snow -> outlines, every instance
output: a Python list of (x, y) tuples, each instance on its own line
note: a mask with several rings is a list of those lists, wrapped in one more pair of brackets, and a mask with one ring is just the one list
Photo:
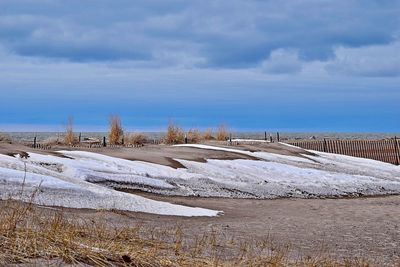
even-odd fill
[(229, 197), (232, 193), (228, 192), (234, 190), (237, 195), (238, 190), (244, 196), (268, 197), (307, 196), (325, 196), (346, 195), (361, 192), (368, 194), (369, 190), (375, 193), (379, 193), (380, 187), (384, 187), (392, 192), (400, 192), (400, 181), (395, 182), (364, 175), (352, 174), (308, 168), (299, 167), (275, 162), (248, 160), (239, 159), (234, 161), (216, 160), (210, 160), (206, 163), (202, 163), (180, 160), (181, 163), (187, 167), (189, 171), (202, 174), (206, 178), (219, 184), (219, 189), (214, 192), (210, 190), (204, 193), (210, 195), (221, 195)]
[(252, 152), (241, 150), (228, 148), (215, 146), (199, 144), (179, 144), (173, 146), (180, 147), (189, 147), (203, 149), (213, 150), (229, 152), (235, 153), (239, 153), (248, 155), (252, 153)]
[(299, 162), (312, 162), (310, 159), (306, 158), (291, 156), (277, 154), (273, 153), (259, 152), (252, 152), (243, 150), (220, 147), (207, 145), (197, 144), (179, 144), (181, 145), (176, 145), (174, 146), (187, 147), (191, 147), (195, 148), (213, 150), (229, 152), (251, 156), (266, 160), (275, 160), (280, 159), (280, 160), (289, 162), (289, 163), (294, 161)]
[[(86, 152), (76, 152), (60, 151), (65, 155), (79, 159), (107, 161), (110, 169), (112, 163), (117, 165), (112, 168), (114, 181), (118, 181), (122, 178), (116, 174), (118, 169), (128, 169), (132, 184), (128, 187), (162, 194), (190, 196), (223, 197), (245, 197), (266, 198), (295, 196), (300, 197), (336, 196), (359, 194), (372, 195), (398, 193), (400, 188), (400, 169), (392, 165), (376, 161), (329, 154), (313, 151), (317, 156), (302, 155), (298, 157), (262, 152), (253, 152), (229, 148), (204, 145), (178, 145), (202, 149), (217, 150), (248, 155), (262, 160), (208, 160), (206, 163), (176, 159), (187, 169), (174, 169), (156, 164), (128, 161)], [(145, 176), (149, 180), (146, 185), (151, 185), (150, 181), (155, 179), (157, 183), (163, 182), (169, 186), (154, 188), (137, 186), (142, 180), (134, 181), (136, 176), (131, 175)], [(96, 179), (102, 179), (101, 173), (95, 173)], [(97, 168), (90, 167), (90, 172)], [(83, 165), (88, 166), (88, 162)]]
[[(3, 155), (0, 155), (0, 199), (17, 198), (28, 202), (34, 192), (38, 191), (33, 200), (34, 202), (41, 205), (70, 207), (74, 208), (113, 209), (133, 211), (152, 213), (166, 215), (189, 216), (215, 216), (220, 212), (206, 209), (187, 207), (148, 199), (140, 196), (121, 192), (102, 186), (88, 182), (84, 179), (89, 175), (91, 169), (93, 169), (93, 175), (97, 175), (109, 173), (110, 178), (114, 180), (113, 172), (118, 169), (118, 165), (122, 160), (113, 158), (109, 159), (105, 156), (105, 160), (103, 161), (89, 159), (84, 153), (82, 157), (77, 156), (77, 160), (48, 155), (42, 155), (33, 153), (29, 153), (30, 157), (24, 160)], [(135, 179), (126, 174), (123, 177), (116, 175), (115, 180), (119, 181), (122, 179)], [(147, 184), (156, 185), (164, 185), (155, 180)], [(94, 158), (102, 158), (103, 156), (91, 153)], [(62, 168), (57, 171), (53, 168), (57, 165)], [(124, 173), (124, 169), (119, 169), (120, 173)], [(26, 177), (25, 174), (25, 168), (24, 161), (26, 164)], [(25, 184), (22, 186), (25, 177)]]
[[(200, 162), (177, 159), (185, 168), (176, 169), (166, 166), (146, 162), (126, 160), (95, 153), (79, 151), (59, 151), (60, 156), (29, 153), (29, 159), (23, 159), (0, 155), (0, 198), (5, 199), (10, 197), (28, 200), (30, 196), (40, 184), (40, 189), (34, 201), (39, 204), (78, 208), (115, 209), (184, 216), (216, 216), (219, 211), (188, 207), (152, 200), (132, 194), (124, 193), (113, 189), (135, 189), (167, 195), (216, 197), (255, 198), (297, 197), (302, 198), (336, 196), (400, 194), (400, 167), (377, 161), (312, 151), (312, 155), (289, 156), (265, 152), (253, 152), (231, 148), (203, 145), (180, 145), (199, 149), (216, 150), (251, 156), (259, 160), (246, 159), (224, 160), (210, 159), (205, 162)], [(23, 195), (21, 193), (26, 167), (26, 176)]]
[(218, 184), (218, 189), (224, 189), (224, 191), (214, 192), (216, 186), (209, 186), (210, 191), (199, 193), (209, 195), (221, 195), (225, 196), (270, 198), (275, 197), (314, 197), (355, 195), (360, 194), (367, 195), (400, 194), (400, 167), (390, 164), (373, 160), (313, 151), (309, 151), (317, 156), (312, 156), (304, 154), (297, 157), (264, 152), (253, 152), (230, 148), (193, 144), (178, 145), (200, 149), (217, 150), (247, 155), (261, 159), (260, 161), (248, 160), (234, 160), (230, 161), (210, 160), (205, 163), (201, 163), (179, 160), (183, 165), (187, 167), (189, 172), (202, 173), (204, 181), (208, 176), (208, 180)]

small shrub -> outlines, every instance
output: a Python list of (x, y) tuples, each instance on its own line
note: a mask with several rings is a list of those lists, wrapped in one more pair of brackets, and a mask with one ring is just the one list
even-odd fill
[(174, 124), (173, 122), (169, 122), (166, 135), (165, 138), (165, 143), (168, 144), (176, 144), (183, 143), (185, 138), (185, 135), (182, 129)]
[(228, 134), (226, 128), (222, 123), (218, 128), (216, 139), (219, 141), (226, 141), (228, 137)]
[(137, 146), (142, 146), (147, 142), (147, 138), (144, 134), (136, 133), (132, 133), (125, 136), (124, 139), (125, 144), (127, 144)]
[(121, 122), (120, 117), (115, 115), (111, 115), (109, 121), (110, 126), (109, 139), (109, 143), (112, 145), (120, 144), (122, 140), (123, 135), (123, 131)]
[(215, 138), (213, 136), (212, 129), (206, 129), (203, 135), (204, 140), (214, 140)]
[(190, 129), (187, 134), (187, 136), (188, 142), (193, 143), (197, 143), (202, 141), (203, 139), (203, 137), (199, 131), (200, 130), (194, 129)]
[(70, 145), (74, 144), (76, 141), (76, 139), (73, 130), (73, 118), (71, 117), (69, 117), (66, 128), (66, 132), (64, 138), (64, 140), (65, 144)]

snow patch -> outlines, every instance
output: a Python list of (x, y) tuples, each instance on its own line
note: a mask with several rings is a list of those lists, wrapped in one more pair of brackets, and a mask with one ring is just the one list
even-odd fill
[[(189, 216), (215, 216), (220, 212), (206, 209), (187, 207), (148, 199), (143, 197), (118, 191), (88, 182), (86, 178), (91, 175), (98, 176), (100, 180), (108, 173), (108, 179), (119, 181), (128, 179), (135, 180), (137, 175), (129, 176), (128, 169), (119, 169), (120, 173), (114, 176), (119, 167), (122, 160), (92, 153), (83, 155), (74, 159), (62, 158), (50, 155), (42, 155), (30, 152), (30, 157), (23, 161), (21, 159), (0, 155), (0, 199), (16, 198), (25, 201), (29, 201), (32, 194), (39, 189), (33, 201), (39, 205), (59, 206), (75, 208), (108, 209), (113, 209), (151, 213), (166, 215)], [(39, 162), (50, 164), (55, 163), (62, 164), (64, 171), (60, 173), (42, 166)], [(142, 176), (144, 183), (163, 187), (165, 182), (156, 179), (148, 181)], [(126, 173), (126, 177), (121, 177), (120, 172)], [(75, 154), (71, 152), (65, 154)]]
[[(78, 208), (115, 209), (184, 216), (216, 216), (218, 211), (199, 208), (186, 207), (148, 199), (135, 195), (117, 191), (112, 188), (129, 189), (137, 189), (167, 195), (244, 198), (300, 197), (305, 198), (316, 197), (400, 194), (400, 167), (372, 160), (312, 151), (312, 155), (289, 156), (265, 152), (253, 152), (236, 149), (205, 145), (180, 145), (199, 149), (218, 150), (255, 157), (259, 160), (246, 159), (226, 160), (211, 159), (203, 162), (175, 159), (187, 168), (176, 169), (153, 163), (126, 160), (95, 153), (79, 151), (58, 151), (69, 158), (30, 153), (28, 159), (23, 159), (0, 155), (0, 198), (4, 199), (13, 196), (25, 199), (40, 185), (40, 191), (35, 200), (39, 204)], [(25, 196), (19, 194), (25, 176)]]

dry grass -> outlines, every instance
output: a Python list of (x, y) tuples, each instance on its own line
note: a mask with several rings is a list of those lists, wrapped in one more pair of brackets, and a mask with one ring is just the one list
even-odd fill
[(198, 129), (190, 129), (187, 134), (187, 138), (189, 143), (198, 143), (204, 140), (204, 136), (202, 135)]
[(122, 140), (123, 134), (122, 124), (119, 116), (113, 115), (111, 115), (109, 120), (110, 130), (108, 138), (111, 145), (114, 145), (121, 144)]
[(219, 141), (226, 141), (228, 137), (228, 132), (225, 126), (226, 125), (221, 124), (218, 128), (216, 136), (216, 139)]
[(138, 133), (132, 133), (124, 136), (124, 140), (125, 144), (137, 146), (142, 146), (147, 142), (147, 138), (144, 134)]
[(164, 141), (167, 144), (177, 144), (184, 143), (185, 137), (184, 131), (178, 126), (173, 123), (175, 122), (170, 121), (167, 128), (167, 132)]
[(64, 140), (65, 144), (70, 145), (74, 144), (77, 141), (73, 131), (73, 118), (71, 117), (69, 117), (67, 122), (65, 136), (64, 135)]
[(203, 136), (204, 140), (213, 140), (215, 139), (213, 135), (212, 129), (206, 129), (204, 132)]
[[(271, 239), (246, 241), (233, 239), (228, 240), (221, 234), (213, 230), (206, 232), (200, 236), (186, 236), (183, 229), (179, 227), (169, 229), (165, 228), (156, 229), (138, 225), (121, 227), (108, 225), (103, 221), (69, 215), (60, 210), (53, 210), (38, 208), (33, 205), (9, 200), (3, 203), (0, 212), (0, 265), (18, 264), (23, 263), (45, 265), (57, 262), (56, 266), (62, 263), (78, 265), (85, 264), (96, 266), (261, 266), (297, 266), (312, 267), (317, 266), (340, 267), (354, 266), (363, 267), (380, 265), (361, 259), (349, 259), (341, 260), (320, 256), (299, 258), (291, 256), (289, 246), (277, 245)], [(124, 212), (115, 211), (116, 213), (124, 215)]]

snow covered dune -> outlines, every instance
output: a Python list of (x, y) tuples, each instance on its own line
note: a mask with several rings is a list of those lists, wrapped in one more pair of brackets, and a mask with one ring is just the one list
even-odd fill
[[(204, 145), (181, 145), (200, 149), (217, 150), (248, 155), (260, 159), (259, 161), (249, 160), (239, 160), (228, 161), (210, 160), (206, 163), (202, 163), (180, 160), (181, 163), (187, 167), (189, 172), (201, 173), (203, 177), (208, 177), (208, 182), (219, 185), (222, 194), (228, 196), (233, 194), (238, 196), (267, 198), (276, 197), (308, 197), (370, 195), (400, 194), (400, 167), (377, 161), (341, 155), (312, 151), (315, 156), (304, 154), (297, 156), (289, 156), (264, 152), (252, 152), (229, 148)], [(201, 194), (210, 194), (210, 190)]]
[[(153, 163), (127, 160), (84, 151), (59, 151), (60, 156), (30, 153), (27, 159), (0, 155), (0, 197), (4, 199), (9, 197), (26, 198), (40, 185), (40, 191), (35, 200), (38, 204), (72, 207), (77, 208), (116, 209), (185, 216), (215, 216), (219, 212), (200, 208), (185, 207), (152, 200), (131, 194), (120, 192), (113, 189), (135, 189), (168, 195), (249, 198), (304, 197), (327, 197), (400, 194), (400, 167), (372, 160), (317, 152), (289, 156), (265, 152), (253, 152), (230, 148), (202, 145), (182, 145), (203, 150), (220, 150), (227, 153), (248, 155), (255, 159), (237, 159), (231, 160), (209, 159), (204, 162), (179, 159), (174, 159), (182, 164), (186, 168), (175, 168)], [(24, 190), (25, 194), (21, 196), (22, 182), (25, 178)]]
[[(90, 172), (94, 175), (107, 173), (117, 181), (119, 177), (118, 174), (114, 175), (111, 167), (104, 162), (100, 163), (93, 160), (89, 161), (76, 160), (49, 155), (45, 156), (40, 154), (30, 153), (28, 159), (15, 158), (8, 156), (0, 155), (0, 199), (21, 199), (25, 201), (30, 201), (33, 194), (36, 194), (32, 201), (41, 205), (70, 207), (74, 208), (113, 209), (133, 211), (152, 213), (166, 215), (189, 216), (216, 216), (219, 212), (207, 209), (187, 207), (148, 199), (140, 196), (116, 191), (111, 189), (85, 181)], [(164, 186), (161, 181), (158, 185), (156, 180), (152, 180), (148, 184)]]

